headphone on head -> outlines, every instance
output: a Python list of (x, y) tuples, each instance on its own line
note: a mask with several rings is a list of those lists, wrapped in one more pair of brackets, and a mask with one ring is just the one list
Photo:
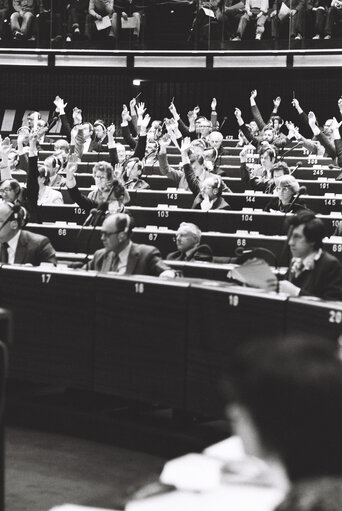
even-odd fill
[(19, 204), (14, 204), (9, 202), (5, 203), (10, 207), (11, 210), (8, 216), (3, 223), (1, 228), (7, 223), (13, 219), (18, 222), (19, 229), (20, 228), (21, 228), (27, 223), (28, 219), (28, 215), (26, 209)]
[(134, 162), (134, 164), (131, 168), (130, 171), (132, 171), (137, 165), (137, 169), (142, 172), (143, 168), (144, 168), (142, 163), (139, 158), (135, 157), (131, 158), (129, 158), (124, 164), (124, 171), (127, 177), (128, 178), (129, 178), (127, 175), (127, 167), (128, 163), (133, 162)]
[(216, 180), (216, 188), (218, 191), (218, 195), (221, 195), (223, 191), (223, 182), (221, 176), (217, 175), (214, 176), (214, 177)]

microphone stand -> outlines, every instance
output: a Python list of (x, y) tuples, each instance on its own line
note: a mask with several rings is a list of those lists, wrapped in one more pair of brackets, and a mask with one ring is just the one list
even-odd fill
[(301, 144), (301, 141), (298, 141), (295, 145), (286, 151), (281, 154), (282, 155), (278, 157), (278, 161), (279, 161), (283, 160), (286, 155), (290, 153)]

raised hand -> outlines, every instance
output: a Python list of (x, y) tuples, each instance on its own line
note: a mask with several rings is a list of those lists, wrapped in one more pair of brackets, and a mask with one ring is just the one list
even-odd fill
[(200, 111), (200, 107), (198, 106), (196, 106), (193, 110), (195, 117), (196, 119)]
[(189, 150), (191, 145), (191, 141), (190, 137), (186, 137), (182, 140), (181, 147), (181, 153), (188, 153)]
[(74, 154), (70, 154), (67, 165), (65, 170), (68, 177), (73, 177), (77, 170), (78, 162), (78, 158), (75, 152)]
[(171, 139), (169, 134), (167, 133), (165, 133), (158, 141), (161, 148), (165, 148), (169, 146), (171, 142)]
[(64, 112), (67, 105), (67, 104), (63, 99), (58, 96), (56, 96), (54, 102), (55, 108), (56, 106), (56, 111), (59, 113)]
[(121, 112), (122, 122), (127, 122), (131, 120), (131, 117), (129, 113), (126, 105), (124, 103), (123, 107), (122, 114)]
[(146, 111), (145, 104), (146, 103), (142, 102), (137, 104), (137, 112), (138, 116), (143, 116)]
[(299, 102), (295, 97), (292, 101), (292, 105), (297, 111), (300, 110), (301, 107), (300, 106)]
[(255, 89), (253, 90), (252, 90), (250, 95), (250, 99), (254, 99), (255, 100), (257, 96), (257, 90)]
[(174, 118), (178, 116), (178, 113), (176, 107), (172, 101), (171, 104), (170, 103), (169, 109), (171, 113)]
[(217, 103), (216, 97), (215, 99), (214, 97), (211, 103), (211, 109), (212, 111), (216, 111)]
[(72, 115), (73, 117), (74, 124), (82, 124), (82, 110), (77, 107), (74, 107)]
[(236, 107), (234, 111), (234, 114), (237, 119), (241, 118), (242, 116), (241, 110), (240, 109)]
[(151, 119), (150, 115), (148, 114), (146, 114), (142, 119), (140, 124), (141, 128), (141, 129), (145, 129), (146, 130), (149, 123), (150, 123)]
[(335, 132), (335, 130), (339, 130), (340, 127), (342, 123), (342, 121), (338, 122), (336, 118), (334, 117), (333, 116), (332, 121), (331, 127)]
[(279, 96), (273, 100), (274, 107), (277, 109), (279, 108), (281, 101), (281, 97)]
[(107, 131), (108, 137), (109, 137), (113, 138), (115, 133), (115, 129), (116, 129), (114, 124), (112, 123), (108, 126)]
[(130, 109), (132, 115), (134, 111), (135, 114), (136, 100), (135, 98), (134, 98), (130, 100)]
[(338, 106), (341, 113), (342, 113), (342, 98), (341, 96), (338, 100)]
[(308, 114), (308, 121), (310, 125), (310, 126), (315, 125), (317, 124), (317, 120), (315, 115), (314, 112), (310, 111)]

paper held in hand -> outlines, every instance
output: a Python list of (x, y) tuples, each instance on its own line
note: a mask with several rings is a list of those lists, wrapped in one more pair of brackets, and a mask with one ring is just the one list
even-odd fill
[(290, 10), (288, 6), (283, 2), (282, 3), (278, 13), (278, 17), (280, 21), (289, 16), (290, 12)]
[(109, 17), (110, 16), (106, 16), (101, 19), (103, 20), (95, 20), (95, 23), (97, 30), (102, 31), (100, 30), (104, 30), (110, 27), (111, 27), (111, 21)]
[(206, 15), (210, 17), (215, 18), (215, 14), (214, 14), (213, 10), (203, 7), (202, 8), (203, 10)]
[(132, 16), (133, 17), (128, 17), (127, 20), (126, 20), (122, 18), (121, 21), (121, 28), (124, 29), (133, 29), (137, 27), (137, 20), (136, 18)]
[(253, 259), (248, 261), (247, 261), (242, 265), (237, 267), (232, 270), (232, 277), (240, 282), (249, 286), (263, 289), (267, 288), (270, 281), (274, 280), (274, 276), (272, 272), (271, 268), (264, 260), (260, 259)]

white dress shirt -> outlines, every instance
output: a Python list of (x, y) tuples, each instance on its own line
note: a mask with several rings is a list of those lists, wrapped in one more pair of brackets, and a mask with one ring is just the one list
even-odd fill
[(13, 238), (7, 242), (9, 246), (8, 249), (8, 264), (14, 264), (16, 249), (17, 249), (18, 241), (21, 233), (20, 229)]

